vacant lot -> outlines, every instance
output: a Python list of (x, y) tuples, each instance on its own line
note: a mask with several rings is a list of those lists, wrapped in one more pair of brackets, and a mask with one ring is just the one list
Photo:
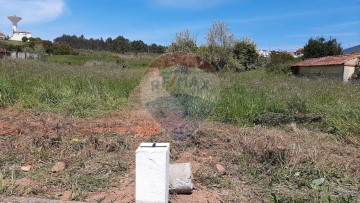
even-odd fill
[[(121, 202), (133, 202), (134, 186), (134, 151), (140, 142), (153, 141), (166, 141), (172, 143), (171, 156), (173, 162), (192, 162), (196, 190), (192, 196), (172, 196), (172, 202), (221, 202), (360, 202), (360, 113), (360, 85), (315, 79), (299, 78), (283, 75), (273, 75), (260, 71), (241, 73), (217, 73), (221, 81), (221, 97), (211, 116), (192, 137), (183, 142), (175, 142), (169, 139), (164, 131), (140, 105), (137, 88), (148, 64), (154, 59), (148, 56), (110, 56), (100, 65), (90, 62), (102, 58), (88, 53), (76, 57), (51, 58), (46, 61), (24, 61), (0, 60), (0, 194), (86, 201)], [(66, 163), (66, 168), (56, 173), (50, 171), (58, 161)], [(30, 172), (24, 172), (20, 167), (31, 165)], [(217, 170), (220, 164), (226, 171)], [(118, 65), (119, 60), (128, 66)]]

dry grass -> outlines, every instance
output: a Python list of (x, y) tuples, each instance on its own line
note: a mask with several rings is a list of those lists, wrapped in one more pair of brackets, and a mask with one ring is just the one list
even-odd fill
[[(6, 111), (1, 111), (9, 116), (2, 115), (2, 119), (10, 118), (14, 120), (25, 119), (21, 127), (22, 131), (0, 137), (1, 141), (0, 170), (5, 184), (0, 190), (5, 195), (29, 196), (59, 199), (65, 191), (71, 191), (73, 200), (88, 200), (98, 193), (101, 197), (117, 199), (121, 196), (131, 200), (134, 180), (134, 152), (140, 142), (171, 142), (171, 159), (176, 162), (192, 162), (194, 177), (197, 194), (216, 194), (222, 198), (224, 202), (244, 202), (269, 200), (272, 193), (279, 199), (313, 202), (317, 199), (348, 200), (359, 200), (360, 174), (360, 145), (341, 143), (324, 134), (319, 134), (300, 129), (293, 126), (288, 131), (260, 128), (249, 129), (213, 122), (206, 122), (191, 138), (184, 142), (174, 142), (161, 131), (155, 131), (151, 134), (140, 134), (136, 132), (111, 133), (119, 128), (133, 125), (142, 126), (157, 125), (145, 112), (141, 114), (128, 112), (113, 114), (108, 117), (96, 120), (62, 117), (58, 115), (46, 113)], [(66, 169), (58, 173), (51, 173), (50, 168), (58, 161), (64, 161), (67, 165)], [(318, 178), (326, 178), (325, 184), (320, 187), (312, 187), (311, 182)], [(27, 164), (35, 164), (35, 168), (27, 173), (20, 170), (20, 167)], [(226, 169), (226, 174), (220, 173), (216, 170), (215, 164), (222, 164)], [(104, 125), (108, 133), (90, 131)], [(120, 192), (110, 192), (119, 187)], [(174, 201), (182, 201), (177, 197), (173, 197)], [(116, 128), (106, 128), (115, 124)], [(26, 119), (36, 123), (27, 123)], [(138, 118), (145, 118), (140, 123)], [(37, 123), (43, 121), (44, 125)]]
[[(326, 199), (339, 200), (343, 198), (353, 198), (359, 200), (360, 154), (359, 145), (350, 145), (346, 143), (340, 143), (332, 139), (328, 135), (315, 133), (304, 130), (297, 130), (297, 132), (288, 132), (272, 129), (259, 128), (251, 129), (241, 129), (228, 125), (216, 123), (206, 123), (190, 141), (198, 152), (195, 156), (211, 157), (213, 158), (204, 162), (205, 166), (195, 175), (210, 187), (227, 188), (234, 192), (228, 198), (233, 201), (250, 201), (246, 197), (236, 198), (235, 191), (240, 190), (239, 194), (244, 193), (243, 188), (247, 188), (246, 194), (250, 193), (249, 196), (261, 199), (267, 199), (271, 193), (287, 198), (305, 202), (323, 198)], [(228, 169), (225, 176), (217, 174), (214, 168), (216, 163), (221, 163)], [(319, 178), (325, 178), (327, 182), (321, 187), (313, 188), (311, 181)]]

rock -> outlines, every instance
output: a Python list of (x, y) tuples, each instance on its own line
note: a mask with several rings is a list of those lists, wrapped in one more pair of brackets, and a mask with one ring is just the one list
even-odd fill
[(67, 165), (63, 162), (58, 162), (52, 167), (51, 172), (59, 172), (65, 170), (66, 166)]
[(64, 191), (61, 196), (60, 199), (60, 200), (64, 201), (73, 199), (72, 198), (72, 192), (70, 191)]
[(192, 177), (191, 164), (189, 163), (181, 163), (179, 164), (170, 164), (170, 181), (169, 188), (171, 193), (180, 194), (191, 194), (193, 189)]
[(28, 165), (23, 166), (22, 165), (21, 170), (25, 172), (28, 172), (35, 166), (30, 164)]
[(220, 164), (216, 164), (216, 168), (218, 172), (218, 173), (225, 174), (226, 173), (226, 169), (221, 165)]

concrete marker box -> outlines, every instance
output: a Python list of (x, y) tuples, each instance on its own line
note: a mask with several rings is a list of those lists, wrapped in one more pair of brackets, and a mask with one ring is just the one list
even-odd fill
[(168, 203), (169, 197), (169, 177), (170, 143), (141, 143), (136, 152), (136, 203)]

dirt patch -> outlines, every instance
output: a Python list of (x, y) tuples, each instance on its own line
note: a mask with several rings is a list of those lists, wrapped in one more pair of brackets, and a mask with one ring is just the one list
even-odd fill
[(149, 136), (153, 134), (161, 133), (162, 129), (151, 116), (147, 111), (143, 110), (132, 111), (128, 110), (112, 113), (106, 116), (106, 118), (92, 119), (84, 119), (72, 117), (64, 117), (58, 114), (46, 112), (23, 111), (19, 112), (13, 109), (0, 109), (0, 136), (30, 135), (29, 134), (37, 135), (58, 136), (56, 135), (77, 136), (82, 136), (90, 134), (109, 133), (133, 133), (139, 136)]
[[(66, 117), (52, 113), (27, 111), (20, 112), (12, 109), (0, 109), (0, 172), (5, 180), (4, 195), (10, 195), (82, 201), (117, 202), (134, 202), (135, 175), (134, 152), (141, 142), (163, 141), (171, 143), (171, 160), (178, 163), (191, 162), (193, 171), (195, 188), (193, 195), (171, 195), (171, 202), (259, 202), (268, 200), (271, 194), (283, 199), (290, 198), (297, 200), (311, 201), (317, 198), (325, 198), (353, 200), (359, 200), (360, 174), (360, 146), (356, 140), (350, 144), (337, 141), (327, 134), (320, 134), (301, 129), (289, 131), (261, 128), (239, 128), (229, 125), (207, 121), (188, 139), (180, 143), (169, 138), (151, 116), (145, 110), (125, 111), (112, 113), (103, 118), (85, 119)], [(58, 161), (66, 163), (66, 169), (52, 174), (51, 169)], [(325, 178), (324, 187), (313, 187), (311, 183), (316, 178)], [(35, 165), (29, 172), (22, 171), (21, 167), (28, 164)], [(218, 165), (226, 170), (219, 172)]]

